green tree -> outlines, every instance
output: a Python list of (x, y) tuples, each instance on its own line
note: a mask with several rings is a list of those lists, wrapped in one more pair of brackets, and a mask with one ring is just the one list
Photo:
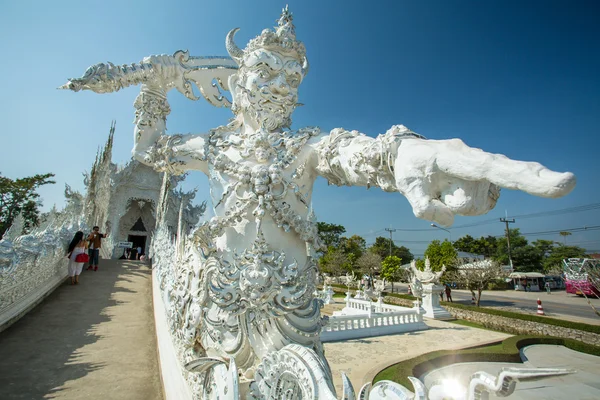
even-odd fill
[(409, 249), (404, 246), (397, 246), (395, 243), (391, 242), (389, 238), (381, 237), (377, 237), (374, 244), (370, 248), (369, 246), (369, 251), (378, 254), (383, 260), (390, 255), (390, 243), (391, 245), (391, 255), (395, 256), (402, 259), (403, 263), (409, 263), (415, 258), (412, 254)]
[(319, 268), (321, 272), (327, 273), (335, 277), (342, 275), (344, 271), (348, 269), (349, 264), (347, 255), (341, 250), (330, 245), (325, 254), (319, 259)]
[(444, 264), (449, 271), (456, 265), (458, 254), (452, 243), (447, 240), (441, 242), (438, 240), (434, 240), (429, 245), (425, 252), (425, 256), (429, 258), (431, 265), (432, 271), (440, 271)]
[(347, 256), (350, 264), (353, 270), (357, 269), (356, 261), (362, 256), (366, 250), (366, 243), (365, 239), (358, 235), (354, 235), (349, 238), (344, 237), (340, 238), (339, 245), (339, 249), (343, 251)]
[(360, 269), (361, 273), (368, 275), (372, 282), (374, 274), (381, 269), (381, 265), (382, 259), (378, 254), (368, 251), (367, 250), (357, 261), (357, 265)]
[(551, 270), (559, 268), (562, 269), (562, 260), (568, 258), (585, 258), (586, 250), (580, 247), (576, 246), (571, 246), (560, 244), (558, 244), (550, 250), (548, 255), (543, 261), (543, 271), (547, 272)]
[[(510, 235), (511, 255), (514, 269), (521, 272), (540, 271), (542, 270), (542, 265), (543, 255), (540, 254), (540, 250), (529, 244), (526, 238), (521, 234), (519, 228), (509, 230)], [(509, 261), (507, 245), (507, 239), (504, 237), (498, 239), (498, 242), (496, 254), (493, 258), (501, 264), (504, 265), (508, 265)]]
[(402, 259), (398, 257), (394, 256), (388, 256), (382, 261), (381, 266), (381, 277), (387, 281), (391, 282), (392, 294), (394, 291), (394, 282), (402, 280), (402, 271), (401, 267), (402, 263)]
[(555, 245), (555, 241), (539, 239), (531, 243), (531, 244), (538, 252), (542, 258), (544, 258), (548, 256), (552, 251)]
[(345, 226), (340, 225), (332, 224), (324, 222), (318, 222), (317, 225), (318, 232), (320, 239), (326, 248), (328, 248), (331, 246), (338, 247), (341, 239), (341, 235), (346, 232)]
[(29, 177), (21, 178), (14, 180), (0, 175), (0, 240), (15, 218), (20, 213), (23, 215), (25, 232), (39, 223), (39, 208), (42, 204), (39, 200), (39, 195), (36, 191), (39, 187), (48, 184), (53, 184), (56, 182), (50, 179), (55, 174), (50, 173), (46, 174), (40, 174)]
[(563, 237), (563, 244), (566, 245), (566, 240), (567, 236), (573, 235), (572, 234), (572, 233), (568, 231), (563, 231), (559, 232), (559, 235)]
[(498, 245), (498, 241), (496, 237), (487, 235), (487, 237), (481, 237), (476, 240), (476, 246), (473, 253), (482, 255), (486, 258), (492, 258), (496, 254)]
[(476, 239), (475, 239), (468, 234), (460, 238), (453, 243), (455, 249), (459, 251), (478, 254), (477, 251), (476, 243)]
[(498, 243), (496, 238), (492, 236), (482, 237), (475, 239), (469, 235), (465, 235), (454, 242), (454, 246), (456, 250), (475, 254), (482, 255), (487, 258), (493, 257), (496, 253)]

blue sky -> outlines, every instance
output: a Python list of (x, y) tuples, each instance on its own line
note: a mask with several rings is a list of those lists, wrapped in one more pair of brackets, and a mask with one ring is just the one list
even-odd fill
[[(598, 183), (600, 107), (600, 6), (595, 1), (358, 1), (288, 1), (294, 15), (298, 38), (305, 42), (312, 69), (300, 89), (300, 101), (306, 105), (295, 112), (293, 128), (316, 124), (326, 130), (341, 126), (375, 136), (400, 123), (431, 139), (461, 138), (469, 145), (517, 159), (537, 161), (554, 170), (575, 172), (579, 180), (576, 189), (563, 199), (543, 199), (504, 189), (496, 209), (481, 217), (458, 217), (452, 230), (452, 240), (464, 235), (502, 235), (504, 225), (493, 220), (505, 215), (514, 216), (600, 203), (600, 187)], [(48, 172), (56, 173), (57, 184), (40, 190), (46, 210), (53, 204), (63, 206), (64, 183), (82, 191), (82, 172), (89, 169), (99, 146), (105, 142), (111, 120), (117, 120), (113, 160), (122, 164), (130, 158), (133, 128), (133, 102), (139, 90), (131, 87), (114, 94), (77, 93), (55, 90), (70, 77), (80, 77), (89, 65), (109, 61), (118, 64), (137, 62), (146, 56), (188, 49), (192, 55), (225, 55), (224, 37), (231, 28), (241, 27), (236, 39), (241, 46), (263, 29), (272, 27), (286, 1), (132, 1), (128, 2), (30, 1), (4, 1), (0, 5), (0, 76), (3, 125), (0, 153), (0, 173), (13, 178)], [(370, 242), (387, 227), (397, 228), (393, 238), (417, 254), (422, 254), (430, 240), (449, 238), (449, 234), (415, 218), (405, 198), (375, 189), (332, 187), (320, 178), (315, 187), (313, 204), (320, 220), (345, 225), (349, 234), (361, 234)], [(169, 133), (204, 132), (225, 122), (231, 115), (228, 109), (216, 109), (203, 100), (192, 102), (173, 90), (168, 97), (173, 110), (168, 121)], [(588, 211), (519, 219), (512, 225), (527, 233), (600, 226), (600, 207)], [(588, 230), (568, 236), (567, 242), (600, 252), (600, 231)], [(206, 179), (199, 172), (188, 177), (187, 187), (199, 187), (198, 199), (208, 198)], [(563, 241), (557, 233), (527, 237)], [(480, 224), (469, 228), (458, 227), (467, 224)]]

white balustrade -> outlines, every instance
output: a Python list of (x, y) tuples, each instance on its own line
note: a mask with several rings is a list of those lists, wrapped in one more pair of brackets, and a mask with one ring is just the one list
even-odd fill
[(384, 304), (380, 302), (375, 303), (368, 300), (357, 299), (346, 297), (346, 306), (341, 313), (337, 312), (328, 319), (328, 323), (323, 328), (321, 334), (321, 341), (326, 342), (384, 335), (428, 329), (423, 320), (423, 314), (416, 308), (408, 308)]
[(65, 213), (47, 226), (33, 230), (30, 234), (17, 236), (13, 238), (8, 235), (0, 241), (0, 331), (6, 329), (39, 303), (67, 278), (68, 259), (66, 257), (66, 248), (76, 232), (85, 227), (77, 215), (73, 216), (68, 208)]

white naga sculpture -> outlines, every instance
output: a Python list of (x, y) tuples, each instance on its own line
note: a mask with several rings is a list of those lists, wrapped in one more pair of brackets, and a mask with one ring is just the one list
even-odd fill
[[(571, 191), (575, 184), (574, 174), (553, 172), (537, 163), (513, 161), (503, 156), (468, 147), (460, 140), (428, 140), (399, 124), (375, 138), (341, 128), (326, 133), (315, 127), (291, 130), (291, 116), (298, 104), (298, 90), (309, 69), (305, 47), (296, 37), (292, 16), (286, 7), (274, 30), (265, 30), (242, 50), (234, 42), (235, 28), (226, 37), (226, 47), (231, 57), (190, 57), (187, 52), (147, 57), (141, 63), (123, 66), (100, 64), (90, 67), (81, 78), (69, 80), (63, 87), (74, 91), (89, 90), (99, 93), (115, 92), (124, 87), (141, 84), (141, 92), (134, 103), (136, 111), (133, 154), (140, 161), (171, 174), (182, 174), (189, 170), (199, 170), (208, 175), (215, 217), (195, 231), (194, 240), (203, 256), (199, 269), (200, 284), (191, 295), (196, 306), (198, 321), (186, 356), (188, 360), (196, 359), (194, 370), (207, 374), (206, 386), (219, 386), (218, 379), (210, 376), (210, 366), (225, 360), (239, 372), (240, 383), (249, 382), (251, 395), (257, 398), (332, 398), (334, 391), (319, 335), (321, 327), (320, 304), (315, 297), (316, 251), (320, 246), (311, 201), (313, 182), (320, 175), (335, 185), (376, 186), (385, 191), (402, 193), (408, 199), (416, 216), (447, 226), (453, 222), (454, 215), (477, 215), (486, 213), (495, 206), (501, 187), (521, 190), (544, 197), (560, 197)], [(231, 107), (234, 120), (204, 134), (166, 135), (166, 118), (170, 111), (166, 95), (173, 87), (195, 101), (192, 83), (197, 85), (202, 95), (213, 105)], [(231, 102), (218, 89), (231, 91)], [(308, 367), (311, 372), (301, 371), (300, 364)]]

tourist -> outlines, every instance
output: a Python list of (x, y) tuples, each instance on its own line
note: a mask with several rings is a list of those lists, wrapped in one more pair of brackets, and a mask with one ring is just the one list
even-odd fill
[(105, 234), (99, 233), (99, 227), (94, 225), (92, 233), (88, 236), (87, 240), (90, 241), (89, 250), (89, 257), (90, 257), (88, 270), (92, 270), (97, 271), (98, 269), (99, 251), (101, 247), (101, 239), (108, 237), (108, 233)]
[(67, 252), (67, 256), (69, 259), (68, 271), (70, 279), (70, 284), (73, 285), (80, 283), (78, 279), (82, 271), (83, 265), (85, 262), (85, 260), (79, 261), (82, 257), (77, 257), (81, 255), (85, 256), (86, 242), (84, 239), (84, 234), (82, 231), (78, 231), (74, 236), (68, 247)]
[(138, 246), (136, 250), (137, 250), (137, 258), (139, 261), (142, 254), (142, 247), (140, 246)]
[(445, 289), (446, 297), (446, 301), (448, 301), (453, 302), (451, 294), (451, 289), (449, 285), (446, 285)]

